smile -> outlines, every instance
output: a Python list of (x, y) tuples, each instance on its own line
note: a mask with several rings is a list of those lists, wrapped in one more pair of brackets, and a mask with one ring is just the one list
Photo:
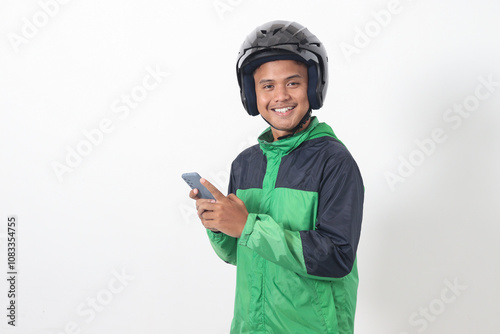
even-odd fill
[(296, 107), (285, 107), (283, 108), (278, 108), (272, 109), (273, 111), (284, 114), (285, 113), (289, 111), (294, 109)]

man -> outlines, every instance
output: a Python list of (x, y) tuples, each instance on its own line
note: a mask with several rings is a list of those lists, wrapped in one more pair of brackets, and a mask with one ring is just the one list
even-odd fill
[(361, 175), (353, 158), (328, 125), (311, 116), (311, 110), (322, 107), (328, 82), (327, 57), (322, 43), (304, 27), (294, 22), (272, 21), (259, 27), (247, 37), (239, 53), (237, 72), (243, 105), (250, 115), (260, 115), (271, 126), (258, 137), (259, 144), (249, 148), (241, 153), (232, 164), (228, 197), (224, 195), (206, 180), (200, 180), (214, 196), (216, 200), (198, 199), (196, 190), (191, 191), (190, 197), (195, 199), (199, 217), (205, 227), (214, 250), (221, 259), (238, 267), (234, 315), (230, 333), (353, 333), (358, 281), (356, 254), (360, 234), (364, 191)]

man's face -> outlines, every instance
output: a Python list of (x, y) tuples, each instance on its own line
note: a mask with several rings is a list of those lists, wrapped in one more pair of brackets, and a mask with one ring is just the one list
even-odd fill
[[(262, 64), (254, 73), (255, 87), (258, 111), (265, 119), (273, 125), (271, 128), (275, 139), (279, 137), (292, 133), (293, 128), (297, 126), (309, 109), (309, 103), (307, 93), (308, 77), (307, 68), (304, 64), (291, 60), (278, 60)], [(310, 119), (302, 128), (303, 130), (308, 126)]]

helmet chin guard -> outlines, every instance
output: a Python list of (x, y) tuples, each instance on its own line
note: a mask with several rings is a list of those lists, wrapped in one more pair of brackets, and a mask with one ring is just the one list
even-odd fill
[(302, 62), (307, 66), (308, 74), (308, 98), (311, 109), (318, 109), (322, 107), (326, 94), (328, 83), (327, 53), (323, 45), (316, 36), (309, 32), (307, 28), (295, 22), (283, 21), (272, 21), (258, 27), (247, 36), (239, 51), (236, 69), (241, 98), (244, 107), (248, 113), (253, 116), (259, 115), (256, 101), (255, 84), (253, 74), (256, 69), (264, 63), (277, 60), (294, 60)]

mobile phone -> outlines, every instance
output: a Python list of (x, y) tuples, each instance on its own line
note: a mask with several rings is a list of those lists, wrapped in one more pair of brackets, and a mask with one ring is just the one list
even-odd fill
[(198, 173), (194, 172), (190, 173), (186, 173), (182, 174), (182, 177), (186, 182), (192, 189), (198, 189), (198, 197), (206, 199), (215, 199), (205, 186), (202, 185), (200, 181), (201, 177)]

